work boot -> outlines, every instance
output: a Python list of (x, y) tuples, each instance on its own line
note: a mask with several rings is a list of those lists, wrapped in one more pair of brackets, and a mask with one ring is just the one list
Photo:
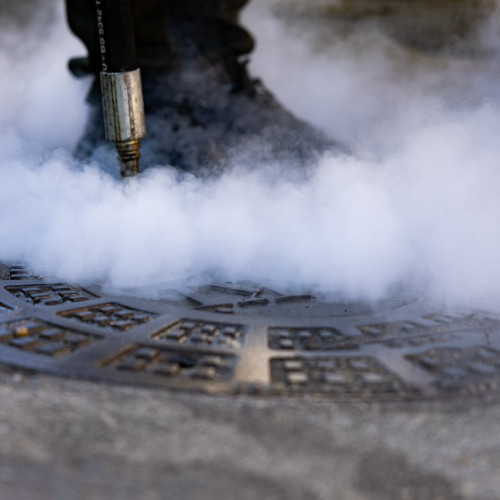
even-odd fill
[[(218, 172), (235, 163), (270, 163), (278, 161), (293, 164), (308, 162), (326, 149), (339, 147), (314, 128), (298, 119), (284, 109), (259, 81), (250, 77), (247, 71), (247, 55), (253, 49), (254, 43), (250, 34), (238, 24), (238, 13), (248, 0), (150, 0), (135, 3), (136, 11), (135, 25), (139, 61), (141, 68), (148, 137), (141, 142), (141, 168), (158, 165), (171, 165), (179, 169), (197, 174)], [(78, 156), (87, 158), (103, 148), (113, 148), (105, 141), (99, 92), (99, 86), (95, 84), (89, 98), (91, 113), (85, 134), (78, 148)], [(96, 42), (87, 34), (83, 35), (83, 17), (89, 24), (94, 21), (89, 12), (76, 22), (71, 10), (76, 3), (94, 7), (94, 0), (67, 0), (70, 25), (76, 34), (82, 38), (89, 51), (87, 70), (98, 72)]]

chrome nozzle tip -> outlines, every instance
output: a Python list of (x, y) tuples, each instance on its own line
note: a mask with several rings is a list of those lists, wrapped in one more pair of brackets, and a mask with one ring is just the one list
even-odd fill
[(122, 177), (131, 177), (139, 175), (140, 141), (138, 140), (130, 140), (132, 141), (119, 142), (115, 143), (116, 148), (120, 160), (121, 174)]

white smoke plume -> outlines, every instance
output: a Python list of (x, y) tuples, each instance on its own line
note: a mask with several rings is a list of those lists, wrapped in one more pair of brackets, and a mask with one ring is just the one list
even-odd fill
[(273, 17), (266, 2), (254, 1), (244, 18), (260, 43), (251, 65), (286, 106), (352, 148), (353, 155), (324, 156), (306, 181), (284, 174), (287, 165), (250, 170), (237, 166), (217, 180), (180, 179), (172, 168), (150, 168), (140, 180), (124, 184), (106, 173), (108, 166), (78, 163), (70, 152), (81, 135), (86, 116), (84, 100), (89, 81), (74, 81), (66, 72), (66, 59), (84, 50), (66, 30), (62, 6), (46, 2), (56, 12), (56, 22), (42, 41), (33, 33), (2, 31), (0, 89), (3, 101), (0, 122), (0, 260), (24, 262), (33, 269), (54, 273), (62, 279), (84, 283), (104, 282), (114, 287), (159, 287), (166, 283), (208, 274), (226, 280), (252, 280), (288, 290), (313, 290), (355, 298), (381, 298), (397, 285), (411, 285), (442, 300), (496, 302), (500, 297), (500, 97), (495, 17), (486, 27), (479, 42), (487, 57), (459, 58), (409, 54), (378, 31), (351, 34), (347, 39), (337, 38), (325, 49), (318, 49), (313, 33), (304, 34)]

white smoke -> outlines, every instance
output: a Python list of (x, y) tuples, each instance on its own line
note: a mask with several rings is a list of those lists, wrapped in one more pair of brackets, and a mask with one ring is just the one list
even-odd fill
[[(75, 80), (66, 69), (68, 60), (71, 56), (84, 54), (83, 45), (75, 38), (71, 36), (65, 24), (63, 1), (49, 0), (37, 3), (20, 1), (7, 9), (0, 18), (0, 79), (1, 103), (0, 124), (2, 135), (7, 131), (11, 131), (33, 143), (39, 143), (47, 149), (61, 147), (73, 149), (83, 131), (86, 119), (85, 96), (90, 84), (90, 79)], [(9, 10), (19, 14), (14, 16)]]
[[(269, 8), (257, 0), (244, 17), (259, 41), (252, 68), (287, 106), (354, 150), (353, 156), (324, 156), (305, 182), (282, 174), (282, 167), (247, 170), (237, 166), (220, 179), (209, 181), (189, 177), (180, 179), (171, 168), (150, 169), (140, 180), (123, 184), (105, 173), (104, 165), (78, 163), (69, 152), (81, 135), (85, 120), (84, 96), (89, 82), (74, 81), (65, 70), (66, 59), (83, 51), (64, 26), (62, 6), (57, 7), (57, 22), (43, 42), (27, 33), (18, 33), (23, 56), (11, 49), (1, 51), (0, 89), (3, 97), (0, 124), (0, 260), (26, 262), (32, 269), (42, 269), (68, 280), (86, 283), (97, 281), (116, 287), (149, 287), (206, 273), (219, 279), (250, 280), (294, 290), (312, 289), (357, 298), (381, 298), (395, 285), (410, 284), (443, 299), (496, 301), (500, 296), (500, 222), (500, 96), (497, 79), (499, 64), (494, 50), (488, 58), (462, 59), (409, 55), (377, 31), (335, 40), (327, 50), (317, 51), (313, 35), (301, 36), (270, 15)], [(484, 32), (483, 47), (497, 48), (494, 24)]]

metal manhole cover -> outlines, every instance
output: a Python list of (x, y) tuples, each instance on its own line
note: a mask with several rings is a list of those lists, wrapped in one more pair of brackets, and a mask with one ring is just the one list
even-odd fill
[(82, 287), (32, 275), (20, 266), (0, 265), (0, 362), (21, 368), (67, 377), (74, 377), (117, 383), (233, 394), (242, 393), (325, 397), (340, 400), (403, 400), (500, 395), (500, 314), (470, 309), (436, 310), (423, 300), (402, 292), (395, 293), (393, 298), (376, 303), (347, 303), (323, 300), (310, 294), (289, 295), (250, 283), (211, 283), (164, 300), (148, 300), (105, 293), (98, 287)]

